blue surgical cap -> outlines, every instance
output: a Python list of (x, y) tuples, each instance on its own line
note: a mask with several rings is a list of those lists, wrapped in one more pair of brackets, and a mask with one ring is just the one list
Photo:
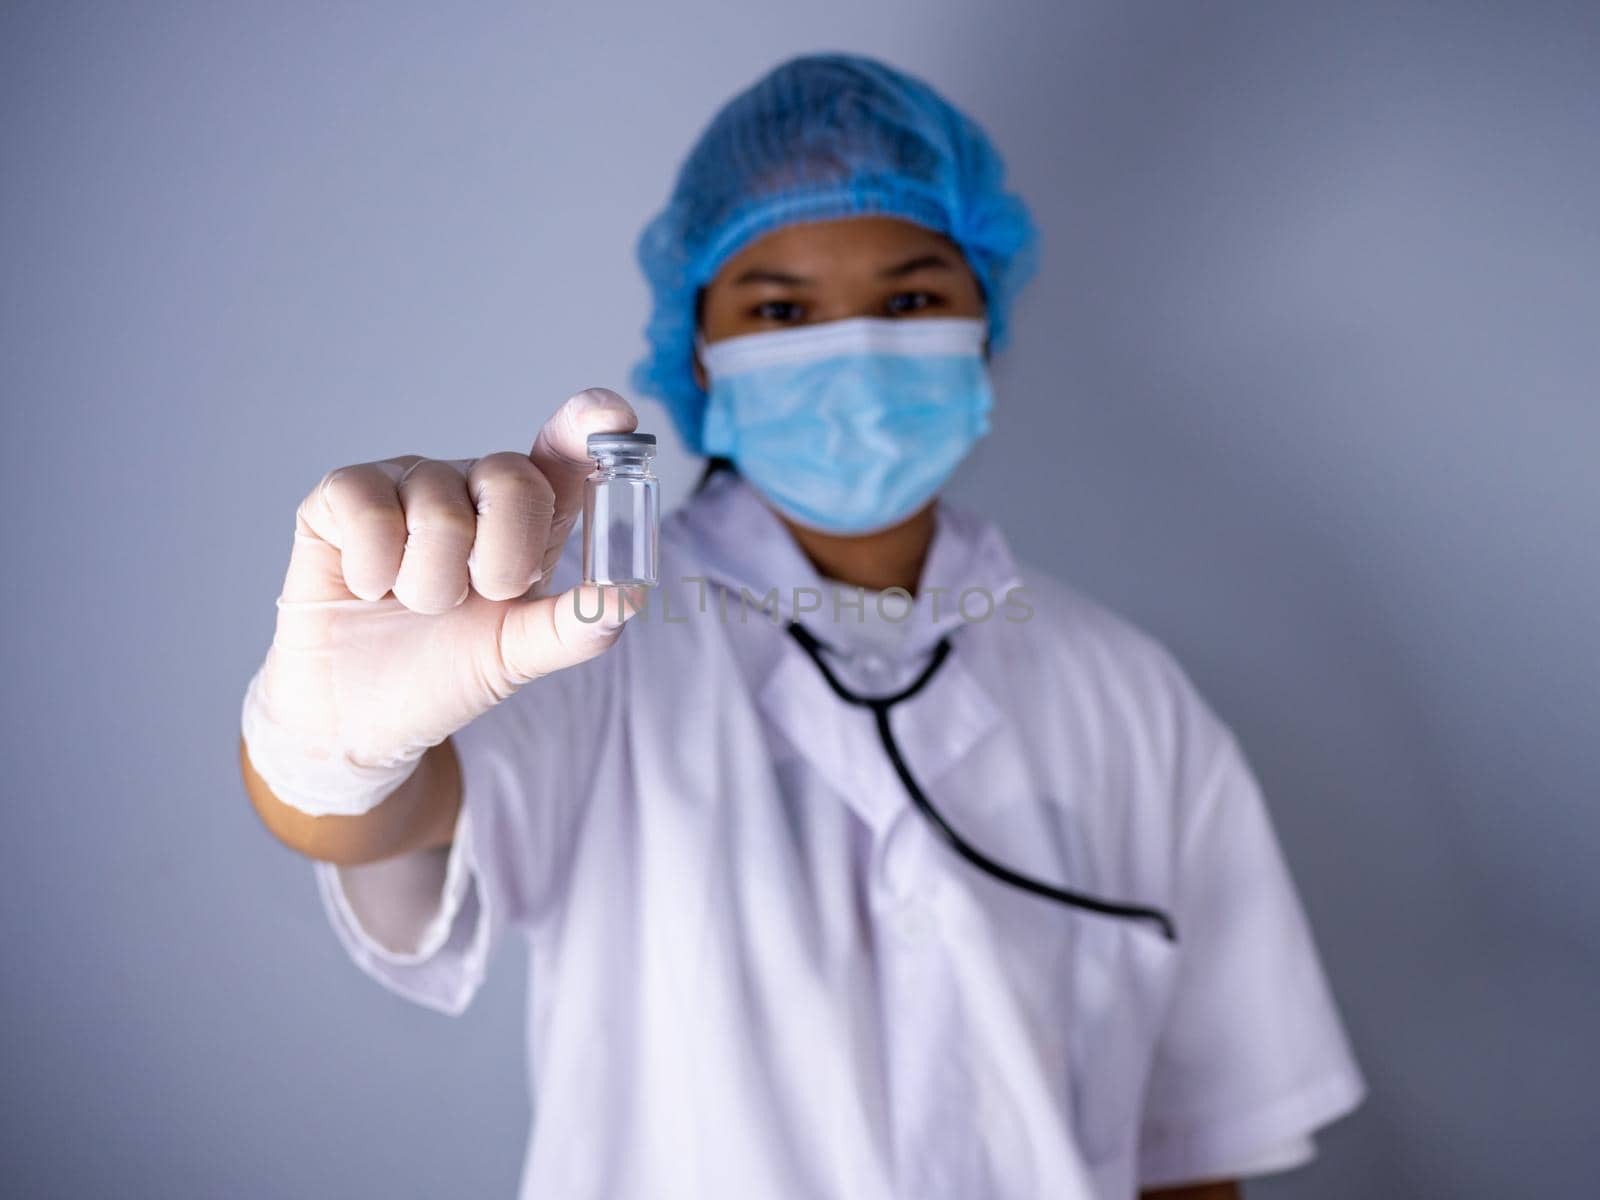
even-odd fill
[(1038, 233), (1021, 198), (1003, 190), (1004, 163), (980, 127), (918, 79), (864, 56), (830, 52), (788, 59), (730, 101), (713, 118), (682, 165), (667, 205), (642, 231), (635, 251), (653, 293), (653, 312), (645, 330), (649, 350), (630, 372), (631, 387), (664, 403), (689, 449), (700, 454), (705, 394), (693, 376), (697, 294), (725, 261), (754, 239), (786, 223), (870, 214), (903, 218), (946, 235), (961, 249), (984, 290), (991, 350), (1004, 347), (1010, 303), (1038, 266)]

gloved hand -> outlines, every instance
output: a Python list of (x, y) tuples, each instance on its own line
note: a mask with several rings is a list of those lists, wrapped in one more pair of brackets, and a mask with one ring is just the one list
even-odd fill
[(632, 432), (638, 421), (629, 403), (613, 391), (593, 387), (568, 399), (543, 427), (529, 454), (507, 451), (476, 459), (441, 461), (411, 455), (334, 470), (301, 502), (272, 645), (246, 691), (241, 725), (251, 764), (280, 800), (311, 815), (366, 813), (404, 782), (427, 750), (538, 676), (588, 660), (612, 644), (643, 592), (580, 585), (578, 602), (586, 619), (605, 606), (599, 621), (578, 620), (572, 592), (547, 596), (548, 580), (581, 508), (583, 480), (593, 467), (584, 446), (589, 432)]

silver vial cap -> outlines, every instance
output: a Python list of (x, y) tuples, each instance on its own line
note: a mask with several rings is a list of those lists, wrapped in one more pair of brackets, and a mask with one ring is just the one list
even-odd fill
[(653, 434), (641, 433), (595, 433), (588, 435), (586, 442), (587, 451), (592, 456), (598, 453), (644, 453), (653, 454), (657, 439)]

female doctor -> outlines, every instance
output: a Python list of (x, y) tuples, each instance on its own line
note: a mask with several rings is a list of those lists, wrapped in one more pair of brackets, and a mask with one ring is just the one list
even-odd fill
[(988, 356), (1035, 261), (1035, 229), (982, 131), (919, 80), (861, 56), (830, 54), (788, 60), (727, 104), (703, 133), (638, 247), (656, 305), (632, 386), (662, 399), (686, 445), (712, 459), (698, 490), (662, 522), (659, 588), (624, 592), (579, 584), (571, 533), (588, 469), (587, 434), (635, 430), (636, 413), (618, 392), (592, 387), (558, 407), (528, 451), (446, 462), (411, 455), (332, 470), (300, 504), (272, 643), (243, 700), (241, 766), (249, 796), (271, 833), (311, 858), (333, 928), (358, 965), (396, 992), (452, 1014), (465, 1008), (508, 928), (530, 941), (529, 1076), (537, 1098), (521, 1182), (524, 1197), (1232, 1197), (1239, 1178), (1305, 1163), (1315, 1130), (1357, 1105), (1364, 1091), (1258, 787), (1239, 745), (1162, 645), (1083, 593), (1016, 561), (998, 527), (937, 492), (989, 423)]

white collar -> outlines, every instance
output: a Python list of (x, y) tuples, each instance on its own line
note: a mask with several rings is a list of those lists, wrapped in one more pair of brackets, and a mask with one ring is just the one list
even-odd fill
[[(780, 619), (793, 619), (796, 589), (810, 588), (823, 597), (822, 610), (803, 613), (797, 618), (823, 642), (837, 644), (855, 618), (847, 608), (843, 626), (833, 620), (833, 591), (811, 564), (777, 515), (747, 480), (733, 472), (720, 472), (663, 521), (663, 538), (686, 538), (707, 578), (736, 593), (745, 587), (755, 602), (775, 588)], [(986, 589), (995, 608), (1005, 603), (1005, 592), (1021, 583), (1021, 572), (1000, 529), (992, 521), (941, 497), (935, 505), (935, 530), (911, 612), (904, 620), (905, 634), (899, 651), (907, 656), (920, 653), (963, 622), (959, 604), (962, 591), (972, 588)], [(889, 596), (884, 603), (898, 613), (905, 607), (901, 597)]]

